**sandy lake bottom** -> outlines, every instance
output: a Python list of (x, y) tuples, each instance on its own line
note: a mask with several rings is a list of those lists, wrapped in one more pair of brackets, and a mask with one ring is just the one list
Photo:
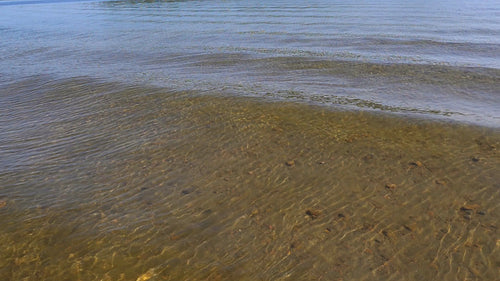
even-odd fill
[(316, 106), (149, 88), (130, 87), (74, 79), (44, 83), (33, 79), (8, 86), (2, 101), (11, 111), (3, 116), (0, 204), (0, 279), (6, 280), (493, 280), (498, 277), (500, 265), (499, 216), (500, 212), (499, 131), (494, 129), (361, 112), (336, 111)]

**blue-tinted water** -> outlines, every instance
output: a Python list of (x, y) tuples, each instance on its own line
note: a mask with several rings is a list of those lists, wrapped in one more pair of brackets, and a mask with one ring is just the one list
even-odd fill
[(0, 1), (0, 82), (9, 83), (34, 75), (44, 75), (62, 78), (86, 76), (112, 81), (161, 86), (177, 89), (197, 89), (205, 92), (292, 99), (344, 108), (356, 108), (418, 114), (429, 117), (438, 117), (496, 127), (500, 125), (500, 15), (500, 5), (495, 1), (361, 1), (348, 3), (344, 1), (256, 1), (112, 1), (98, 2), (36, 1)]

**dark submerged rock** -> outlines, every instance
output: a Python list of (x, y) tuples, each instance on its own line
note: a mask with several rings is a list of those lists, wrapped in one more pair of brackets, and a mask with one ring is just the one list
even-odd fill
[(317, 210), (307, 209), (309, 210), (305, 210), (307, 211), (305, 212), (307, 216), (308, 216), (313, 220), (320, 216), (321, 215), (321, 211)]
[(387, 184), (386, 183), (385, 188), (390, 190), (394, 190), (398, 187), (397, 186), (396, 184), (389, 183), (391, 184)]

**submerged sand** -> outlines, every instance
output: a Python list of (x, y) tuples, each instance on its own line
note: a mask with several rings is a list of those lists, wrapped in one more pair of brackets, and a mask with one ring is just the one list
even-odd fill
[[(10, 132), (3, 144), (5, 154), (20, 163), (3, 164), (0, 212), (0, 279), (5, 280), (494, 280), (499, 277), (500, 257), (499, 223), (500, 205), (500, 135), (499, 130), (374, 113), (337, 111), (310, 105), (198, 94), (134, 88), (116, 89), (110, 85), (95, 84), (80, 87), (77, 82), (66, 82), (44, 93), (42, 105), (39, 100), (25, 100), (22, 106), (39, 105), (31, 119), (49, 112), (57, 112), (40, 127)], [(62, 98), (61, 92), (73, 91), (72, 98)]]

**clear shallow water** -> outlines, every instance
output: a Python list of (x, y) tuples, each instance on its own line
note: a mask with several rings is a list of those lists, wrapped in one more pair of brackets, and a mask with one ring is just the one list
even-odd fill
[(342, 1), (275, 1), (266, 4), (261, 1), (124, 1), (89, 2), (54, 2), (47, 4), (27, 4), (23, 1), (2, 1), (0, 13), (1, 50), (0, 74), (3, 81), (10, 81), (39, 74), (52, 75), (62, 78), (85, 76), (121, 82), (228, 93), (232, 95), (259, 96), (282, 99), (294, 99), (337, 107), (409, 113), (499, 127), (500, 28), (499, 9), (496, 1), (441, 1), (434, 3), (427, 1), (359, 1), (347, 4)]
[(8, 107), (10, 114), (1, 116), (0, 170), (0, 278), (4, 280), (379, 280), (495, 280), (498, 270), (500, 245), (498, 239), (500, 190), (498, 173), (500, 136), (496, 130), (338, 111), (290, 103), (271, 103), (246, 98), (216, 97), (195, 91), (181, 91), (104, 83), (83, 78), (53, 81), (41, 77), (11, 84), (2, 90), (3, 113)]
[[(500, 263), (498, 229), (500, 201), (498, 109), (498, 9), (493, 2), (359, 2), (355, 5), (329, 1), (261, 3), (254, 1), (84, 2), (55, 2), (35, 5), (20, 1), (0, 1), (0, 280), (496, 280)], [(405, 118), (365, 111), (401, 113)], [(430, 122), (435, 118), (458, 122)]]

